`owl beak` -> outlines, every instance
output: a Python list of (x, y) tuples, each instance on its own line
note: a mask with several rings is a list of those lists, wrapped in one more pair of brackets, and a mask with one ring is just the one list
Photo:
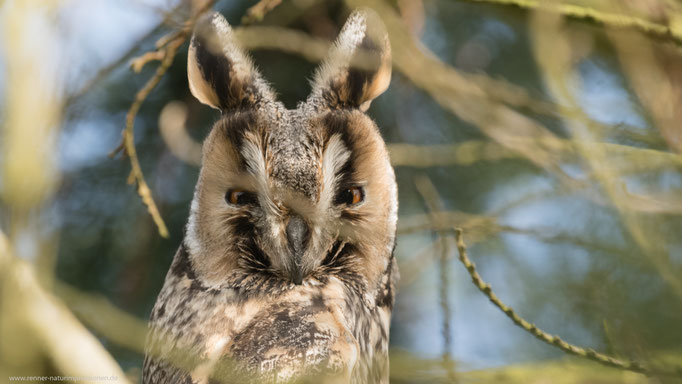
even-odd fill
[(303, 265), (302, 261), (308, 242), (310, 232), (308, 226), (301, 216), (293, 214), (289, 219), (286, 229), (287, 238), (291, 252), (292, 258), (289, 263), (288, 267), (291, 279), (295, 284), (300, 285), (303, 279)]

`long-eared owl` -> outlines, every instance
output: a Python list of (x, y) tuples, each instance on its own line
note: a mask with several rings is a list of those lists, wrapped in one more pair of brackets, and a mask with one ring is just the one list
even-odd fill
[(388, 353), (389, 329), (397, 267), (393, 255), (397, 216), (397, 186), (385, 145), (374, 122), (365, 113), (371, 101), (387, 89), (391, 75), (390, 45), (382, 23), (372, 11), (353, 11), (314, 77), (310, 96), (293, 110), (284, 107), (239, 46), (227, 21), (217, 12), (199, 19), (190, 44), (187, 69), (191, 93), (202, 102), (222, 112), (203, 144), (202, 164), (184, 236), (153, 309), (143, 371), (143, 383), (285, 382), (388, 383)]

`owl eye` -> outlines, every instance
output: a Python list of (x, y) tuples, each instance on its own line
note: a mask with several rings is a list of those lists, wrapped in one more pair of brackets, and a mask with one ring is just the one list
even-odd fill
[(337, 196), (335, 200), (336, 204), (356, 205), (363, 201), (365, 196), (364, 189), (359, 186), (354, 186), (342, 190)]
[(253, 193), (238, 189), (230, 189), (226, 194), (226, 200), (229, 204), (239, 206), (250, 204), (255, 204), (257, 201), (257, 196)]

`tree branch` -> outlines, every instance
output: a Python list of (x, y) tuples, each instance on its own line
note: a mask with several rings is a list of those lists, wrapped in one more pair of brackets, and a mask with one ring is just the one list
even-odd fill
[[(2, 319), (6, 326), (9, 322), (22, 328), (27, 326), (26, 331), (39, 342), (40, 352), (50, 359), (62, 375), (90, 379), (82, 381), (88, 383), (100, 382), (92, 378), (104, 376), (116, 377), (118, 382), (125, 384), (129, 383), (124, 373), (115, 361), (92, 334), (79, 322), (63, 303), (42, 288), (37, 280), (33, 268), (27, 263), (13, 256), (6, 238), (0, 232), (0, 298), (0, 305), (5, 315)], [(30, 348), (31, 343), (24, 339), (25, 345), (12, 345), (14, 354), (20, 348)], [(12, 327), (12, 333), (19, 332), (18, 328)]]
[(180, 30), (170, 33), (171, 38), (162, 38), (163, 42), (157, 43), (159, 55), (146, 53), (136, 60), (136, 67), (140, 68), (151, 59), (161, 57), (161, 62), (154, 75), (138, 92), (126, 116), (126, 123), (121, 144), (109, 156), (113, 156), (125, 148), (125, 153), (129, 156), (132, 170), (129, 179), (135, 181), (138, 187), (138, 192), (154, 221), (161, 236), (165, 238), (169, 237), (168, 230), (161, 216), (152, 196), (151, 191), (146, 182), (138, 158), (134, 141), (134, 122), (143, 102), (160, 81), (172, 63), (178, 48), (185, 42), (198, 18), (205, 12), (212, 7), (214, 1), (199, 0), (195, 2), (190, 19), (186, 23)]
[(497, 307), (509, 318), (517, 325), (538, 339), (569, 354), (591, 360), (607, 366), (644, 374), (650, 376), (654, 375), (678, 377), (682, 377), (682, 367), (666, 368), (658, 368), (648, 367), (634, 361), (626, 361), (604, 354), (597, 352), (592, 349), (580, 347), (566, 342), (558, 336), (554, 336), (540, 329), (536, 326), (518, 315), (514, 309), (504, 304), (492, 290), (491, 286), (483, 280), (477, 271), (474, 263), (469, 259), (466, 246), (463, 239), (461, 228), (454, 228), (458, 252), (460, 261), (464, 266), (469, 274), (474, 285)]
[(149, 94), (156, 86), (172, 63), (177, 49), (185, 40), (178, 38), (167, 45), (164, 49), (164, 58), (157, 70), (155, 74), (136, 95), (135, 99), (126, 116), (126, 124), (123, 134), (123, 144), (112, 153), (114, 156), (119, 149), (125, 149), (127, 155), (129, 156), (132, 170), (131, 173), (133, 180), (137, 182), (138, 192), (154, 221), (157, 226), (160, 235), (165, 238), (169, 237), (168, 230), (160, 214), (151, 194), (151, 191), (146, 182), (138, 158), (134, 141), (134, 124), (135, 118), (142, 104)]
[(641, 18), (635, 16), (619, 13), (611, 13), (602, 11), (589, 7), (572, 4), (567, 4), (548, 2), (543, 2), (535, 0), (457, 0), (465, 2), (485, 3), (516, 7), (527, 10), (533, 10), (541, 8), (546, 11), (560, 14), (565, 17), (578, 20), (594, 22), (609, 27), (625, 29), (633, 29), (654, 38), (672, 41), (678, 45), (682, 45), (682, 29), (674, 28), (670, 26), (657, 23)]
[(246, 13), (242, 18), (242, 24), (248, 24), (260, 21), (262, 21), (266, 14), (271, 11), (280, 4), (281, 4), (282, 0), (260, 0), (257, 4), (249, 8)]

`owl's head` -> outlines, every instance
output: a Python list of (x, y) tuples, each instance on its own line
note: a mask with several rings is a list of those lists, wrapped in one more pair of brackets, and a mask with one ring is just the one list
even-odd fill
[(350, 271), (371, 285), (377, 284), (389, 266), (394, 244), (397, 215), (397, 191), (394, 174), (384, 143), (374, 122), (364, 113), (373, 99), (385, 91), (390, 81), (390, 45), (381, 21), (370, 11), (357, 11), (350, 16), (328, 56), (315, 75), (311, 95), (294, 110), (287, 109), (275, 99), (274, 94), (236, 42), (229, 24), (220, 14), (210, 14), (198, 22), (189, 50), (188, 74), (191, 93), (203, 103), (223, 112), (204, 143), (202, 167), (192, 203), (185, 241), (193, 267), (202, 283), (214, 287), (219, 286), (236, 273), (270, 275), (292, 284), (305, 284), (323, 274), (341, 270)]

